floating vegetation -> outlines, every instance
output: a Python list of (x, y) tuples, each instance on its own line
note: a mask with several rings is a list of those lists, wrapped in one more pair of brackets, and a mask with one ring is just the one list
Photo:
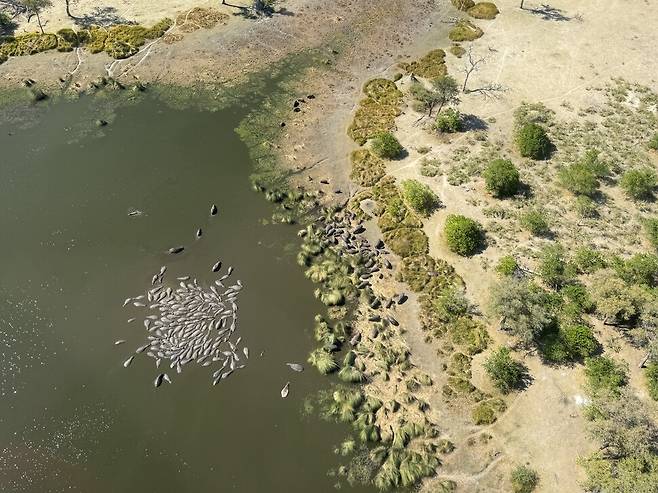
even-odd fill
[(365, 84), (363, 91), (367, 97), (361, 101), (351, 124), (348, 129), (348, 135), (361, 146), (369, 139), (379, 133), (389, 131), (393, 128), (395, 119), (400, 113), (399, 105), (402, 100), (402, 95), (393, 81), (386, 79), (373, 79)]
[[(140, 347), (124, 363), (124, 368), (130, 366), (135, 356), (144, 353), (155, 360), (156, 369), (163, 363), (181, 373), (186, 364), (194, 362), (205, 367), (221, 361), (221, 367), (213, 372), (212, 379), (213, 386), (245, 366), (244, 360), (248, 359), (248, 350), (245, 346), (239, 355), (240, 336), (234, 342), (232, 338), (237, 327), (237, 297), (242, 288), (242, 284), (240, 280), (226, 288), (224, 284), (233, 272), (233, 268), (229, 267), (209, 288), (199, 286), (196, 279), (188, 282), (189, 276), (182, 277), (178, 288), (164, 287), (165, 266), (151, 279), (153, 287), (144, 294), (126, 299), (123, 304), (155, 311), (144, 319), (143, 324), (148, 333), (148, 342)], [(163, 382), (172, 383), (167, 373), (160, 373), (153, 383), (158, 388)], [(213, 272), (220, 272), (221, 263), (213, 265)], [(124, 341), (117, 341), (117, 345)]]
[(441, 49), (436, 49), (429, 52), (420, 59), (409, 63), (403, 63), (399, 66), (408, 73), (428, 79), (435, 79), (447, 75), (447, 70), (445, 62), (445, 51)]
[(318, 348), (311, 353), (307, 361), (312, 365), (317, 368), (320, 373), (324, 374), (328, 374), (336, 371), (339, 367), (332, 354), (328, 351), (322, 348)]

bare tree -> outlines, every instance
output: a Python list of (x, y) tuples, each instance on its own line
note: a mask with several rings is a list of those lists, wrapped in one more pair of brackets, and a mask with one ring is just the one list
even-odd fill
[(524, 7), (524, 0), (521, 0), (520, 4), (520, 8), (523, 9)]
[(44, 30), (40, 16), (40, 12), (46, 8), (52, 6), (52, 0), (21, 0), (22, 6), (23, 4), (28, 12), (37, 17), (37, 21), (42, 34), (44, 34)]
[(471, 45), (469, 47), (466, 62), (463, 70), (465, 74), (465, 77), (462, 88), (462, 92), (465, 93), (467, 92), (467, 87), (468, 81), (472, 73), (478, 71), (480, 65), (486, 63), (486, 57), (478, 57), (474, 56)]
[(65, 0), (66, 13), (68, 17), (73, 18), (75, 17), (71, 14), (70, 8), (70, 5), (72, 1), (73, 0)]

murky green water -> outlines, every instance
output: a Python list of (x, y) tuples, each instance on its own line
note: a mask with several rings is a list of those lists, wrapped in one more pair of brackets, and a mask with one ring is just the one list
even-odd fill
[[(270, 204), (250, 189), (248, 151), (233, 132), (247, 109), (227, 109), (216, 113), (174, 109), (147, 95), (140, 102), (117, 109), (108, 127), (96, 128), (94, 119), (107, 117), (92, 98), (44, 106), (35, 111), (30, 125), (0, 124), (0, 230), (2, 237), (2, 265), (0, 269), (0, 492), (78, 491), (99, 493), (232, 491), (241, 492), (330, 492), (336, 480), (326, 473), (339, 462), (331, 451), (348, 430), (303, 414), (303, 400), (328, 384), (310, 367), (300, 374), (289, 371), (284, 362), (304, 362), (312, 345), (312, 317), (322, 310), (295, 262), (296, 228), (261, 224), (271, 213)], [(188, 274), (205, 283), (214, 279), (209, 267), (219, 258), (236, 269), (234, 276), (246, 285), (240, 297), (239, 333), (252, 352), (248, 367), (212, 388), (209, 368), (189, 367), (180, 375), (169, 371), (175, 383), (155, 389), (152, 383), (158, 372), (150, 358), (139, 358), (126, 370), (121, 364), (148, 335), (139, 321), (127, 325), (126, 320), (144, 313), (120, 306), (126, 297), (143, 293), (162, 264), (168, 266), (167, 279)], [(186, 252), (174, 258), (164, 253), (168, 247), (185, 244)], [(278, 393), (291, 380), (290, 396), (284, 400)], [(210, 204), (217, 203), (220, 215), (209, 218)], [(127, 216), (132, 207), (145, 213), (140, 217)], [(196, 228), (204, 228), (204, 238), (195, 241)], [(114, 346), (116, 339), (128, 339), (126, 344)]]

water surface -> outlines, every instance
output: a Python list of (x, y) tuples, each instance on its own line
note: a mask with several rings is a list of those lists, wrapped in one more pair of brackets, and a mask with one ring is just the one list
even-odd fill
[[(228, 108), (218, 112), (174, 109), (148, 94), (111, 112), (93, 98), (33, 108), (29, 124), (0, 123), (0, 226), (3, 254), (0, 278), (0, 490), (4, 492), (49, 492), (142, 493), (155, 491), (330, 492), (336, 480), (326, 474), (338, 461), (331, 451), (348, 430), (303, 414), (303, 401), (328, 383), (311, 368), (298, 375), (283, 365), (289, 361), (304, 362), (312, 345), (312, 316), (322, 310), (295, 259), (296, 227), (261, 224), (272, 212), (270, 204), (249, 188), (250, 165), (247, 150), (233, 131), (249, 109)], [(190, 274), (204, 284), (214, 279), (209, 267), (218, 259), (235, 267), (234, 279), (241, 279), (239, 331), (252, 354), (247, 368), (213, 388), (209, 368), (189, 367), (180, 375), (170, 372), (175, 384), (155, 389), (152, 382), (157, 373), (152, 359), (142, 356), (126, 370), (121, 364), (147, 336), (140, 320), (128, 325), (125, 320), (145, 314), (137, 308), (121, 308), (124, 298), (142, 293), (162, 264), (168, 266), (167, 279)], [(165, 249), (180, 244), (187, 246), (183, 254), (172, 258)], [(278, 391), (291, 380), (290, 398), (282, 400)], [(218, 217), (208, 216), (212, 202), (219, 207)], [(127, 216), (132, 208), (145, 212), (140, 218)], [(96, 127), (95, 119), (110, 119), (109, 126)], [(203, 238), (195, 240), (196, 228), (203, 228)], [(127, 344), (113, 346), (116, 339), (128, 339)]]

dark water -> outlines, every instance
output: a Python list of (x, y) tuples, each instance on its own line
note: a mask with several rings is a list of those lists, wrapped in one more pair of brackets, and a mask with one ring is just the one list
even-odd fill
[[(107, 127), (96, 128), (93, 119), (107, 117), (93, 99), (47, 105), (35, 112), (32, 124), (19, 127), (5, 122), (0, 125), (0, 226), (3, 259), (0, 269), (0, 492), (78, 491), (99, 493), (232, 491), (243, 492), (331, 492), (336, 479), (326, 475), (339, 461), (332, 451), (349, 430), (304, 413), (304, 400), (329, 384), (310, 367), (300, 374), (291, 372), (283, 363), (290, 361), (304, 362), (312, 342), (312, 319), (321, 309), (295, 260), (296, 228), (261, 224), (272, 213), (271, 205), (249, 188), (250, 164), (246, 148), (233, 132), (247, 110), (230, 108), (215, 113), (174, 109), (148, 95), (138, 103), (118, 108)], [(252, 354), (247, 367), (216, 387), (211, 387), (211, 368), (189, 367), (180, 375), (170, 371), (174, 384), (155, 389), (152, 382), (157, 373), (151, 358), (138, 357), (127, 370), (121, 364), (147, 336), (140, 319), (129, 325), (125, 320), (145, 314), (138, 308), (121, 308), (124, 298), (143, 293), (162, 264), (168, 266), (167, 279), (188, 274), (205, 283), (213, 279), (209, 268), (218, 258), (235, 267), (234, 279), (241, 279), (239, 332)], [(163, 253), (168, 247), (181, 244), (188, 248), (175, 259)], [(278, 393), (291, 380), (290, 398), (283, 400)], [(220, 214), (209, 218), (209, 205), (217, 203)], [(128, 217), (131, 207), (145, 212), (141, 217)], [(200, 226), (206, 234), (197, 242), (193, 235)], [(113, 346), (116, 339), (128, 339), (127, 344)]]

